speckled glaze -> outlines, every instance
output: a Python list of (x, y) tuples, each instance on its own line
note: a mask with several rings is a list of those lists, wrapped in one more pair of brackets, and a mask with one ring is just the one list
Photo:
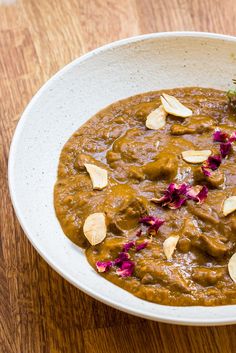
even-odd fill
[(154, 304), (137, 298), (100, 277), (89, 265), (82, 251), (65, 237), (55, 216), (53, 204), (53, 188), (56, 177), (59, 154), (63, 145), (75, 130), (100, 109), (113, 102), (126, 97), (151, 90), (188, 86), (197, 86), (228, 89), (232, 78), (235, 74), (236, 54), (236, 38), (227, 36), (203, 33), (180, 33), (172, 32), (147, 35), (124, 40), (107, 45), (80, 58), (68, 65), (46, 83), (32, 100), (26, 109), (16, 130), (11, 147), (9, 163), (9, 185), (15, 211), (24, 230), (31, 242), (48, 263), (66, 279), (88, 294), (101, 301), (126, 312), (150, 319), (166, 322), (194, 325), (215, 325), (236, 323), (236, 306), (206, 307), (173, 307)]

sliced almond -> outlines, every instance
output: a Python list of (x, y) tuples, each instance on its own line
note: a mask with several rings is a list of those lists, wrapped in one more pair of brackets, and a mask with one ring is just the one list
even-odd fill
[(163, 93), (161, 97), (160, 96), (162, 104), (166, 112), (172, 115), (180, 117), (187, 117), (192, 116), (192, 110), (191, 110), (185, 106), (176, 98), (167, 94)]
[(108, 174), (107, 170), (101, 168), (95, 165), (86, 163), (83, 165), (87, 168), (86, 169), (90, 176), (92, 182), (93, 188), (93, 189), (97, 189), (100, 190), (107, 186), (108, 182)]
[(83, 230), (85, 236), (92, 246), (100, 243), (105, 239), (107, 230), (106, 225), (105, 214), (103, 213), (93, 213), (87, 217), (84, 223)]
[(236, 209), (236, 196), (232, 196), (228, 198), (224, 201), (223, 208), (223, 212), (224, 216), (226, 216), (231, 213), (235, 211)]
[(207, 160), (208, 158), (211, 154), (212, 153), (211, 150), (188, 150), (182, 152), (182, 157), (186, 162), (195, 164), (196, 163), (201, 163)]
[(236, 284), (236, 252), (230, 259), (228, 265), (228, 270), (231, 278)]
[(164, 109), (162, 105), (160, 105), (157, 109), (153, 110), (147, 117), (146, 122), (146, 127), (149, 129), (156, 130), (160, 129), (164, 127), (166, 123), (167, 112)]
[(164, 241), (163, 246), (163, 250), (165, 255), (167, 259), (167, 260), (171, 259), (173, 253), (175, 249), (179, 239), (179, 236), (170, 236)]
[(155, 145), (156, 149), (157, 150), (158, 150), (160, 143), (158, 140)]

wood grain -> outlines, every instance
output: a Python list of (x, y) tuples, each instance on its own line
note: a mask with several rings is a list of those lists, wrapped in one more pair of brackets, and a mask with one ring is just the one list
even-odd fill
[[(0, 5), (0, 234), (0, 353), (20, 353), (79, 352), (84, 353), (143, 352), (184, 353), (234, 353), (236, 344), (236, 332), (234, 326), (213, 328), (181, 327), (152, 322), (130, 316), (108, 307), (92, 299), (69, 284), (51, 269), (34, 250), (23, 233), (14, 214), (10, 201), (7, 183), (7, 161), (10, 142), (19, 117), (30, 98), (45, 81), (60, 68), (73, 59), (94, 48), (108, 42), (129, 36), (156, 31), (187, 30), (210, 31), (236, 35), (236, 19), (235, 0), (102, 0), (23, 0), (7, 5)], [(1, 0), (0, 4), (8, 2)]]

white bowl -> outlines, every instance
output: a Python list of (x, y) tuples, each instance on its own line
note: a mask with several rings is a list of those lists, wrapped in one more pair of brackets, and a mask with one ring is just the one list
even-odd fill
[(122, 40), (93, 51), (74, 61), (61, 70), (46, 83), (33, 98), (24, 112), (15, 132), (10, 151), (9, 166), (9, 183), (12, 201), (18, 218), (27, 236), (42, 257), (62, 276), (89, 295), (116, 308), (141, 317), (171, 323), (195, 325), (215, 325), (236, 323), (236, 305), (212, 307), (179, 307), (163, 306), (142, 300), (109, 282), (97, 274), (87, 262), (82, 250), (76, 246), (65, 237), (55, 215), (53, 204), (53, 189), (56, 178), (59, 154), (64, 144), (74, 131), (90, 117), (102, 108), (117, 100), (146, 91), (185, 86), (198, 86), (228, 89), (232, 78), (236, 73), (236, 38), (217, 34), (185, 32), (151, 34)]

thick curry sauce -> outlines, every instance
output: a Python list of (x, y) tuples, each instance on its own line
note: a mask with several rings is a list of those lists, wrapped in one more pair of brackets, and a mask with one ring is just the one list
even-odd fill
[[(74, 133), (62, 150), (58, 170), (58, 178), (54, 192), (54, 200), (56, 213), (64, 233), (76, 244), (86, 249), (86, 257), (96, 271), (96, 262), (116, 259), (127, 241), (135, 239), (138, 244), (148, 240), (148, 245), (138, 252), (130, 248), (129, 255), (135, 266), (131, 276), (123, 277), (118, 275), (115, 266), (100, 275), (141, 298), (161, 304), (184, 306), (189, 305), (211, 305), (236, 304), (236, 285), (229, 275), (227, 266), (230, 258), (236, 251), (236, 211), (224, 217), (222, 213), (222, 206), (226, 198), (236, 194), (236, 150), (231, 152), (222, 162), (218, 170), (209, 177), (203, 174), (199, 164), (186, 163), (180, 153), (187, 150), (211, 150), (213, 154), (218, 153), (220, 144), (213, 142), (212, 136), (216, 127), (229, 134), (235, 132), (236, 120), (236, 112), (229, 106), (225, 92), (211, 89), (195, 88), (180, 88), (164, 91), (177, 98), (194, 113), (185, 119), (168, 114), (165, 126), (158, 130), (147, 129), (145, 123), (147, 116), (160, 105), (160, 92), (151, 92), (139, 95), (114, 103), (98, 113)], [(207, 199), (200, 204), (188, 199), (180, 208), (172, 209), (150, 201), (154, 198), (160, 198), (171, 182), (178, 184), (205, 185), (208, 189)], [(106, 238), (99, 245), (91, 246), (84, 235), (83, 228), (86, 217), (96, 212), (102, 212), (106, 215), (107, 229)], [(101, 190), (94, 190), (84, 163), (94, 164), (108, 171), (108, 185)], [(147, 214), (163, 219), (164, 223), (155, 234), (148, 234), (147, 227), (138, 221)], [(178, 243), (172, 256), (168, 261), (163, 251), (163, 243), (170, 236), (178, 236)]]

